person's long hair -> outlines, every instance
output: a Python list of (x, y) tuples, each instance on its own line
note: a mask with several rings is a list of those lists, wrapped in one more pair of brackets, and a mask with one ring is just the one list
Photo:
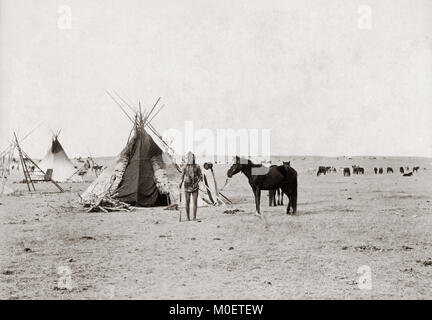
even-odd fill
[(195, 156), (192, 152), (188, 152), (186, 156), (186, 164), (189, 165), (195, 165)]

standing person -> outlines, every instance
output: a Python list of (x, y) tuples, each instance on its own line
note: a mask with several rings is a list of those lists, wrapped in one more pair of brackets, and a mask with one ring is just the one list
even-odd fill
[(183, 167), (181, 181), (179, 185), (180, 190), (184, 181), (185, 196), (186, 204), (186, 212), (188, 221), (190, 221), (190, 200), (192, 195), (193, 203), (193, 220), (196, 221), (197, 211), (197, 203), (199, 188), (199, 182), (202, 181), (202, 173), (199, 165), (195, 163), (195, 156), (192, 152), (188, 152), (186, 158), (186, 165)]

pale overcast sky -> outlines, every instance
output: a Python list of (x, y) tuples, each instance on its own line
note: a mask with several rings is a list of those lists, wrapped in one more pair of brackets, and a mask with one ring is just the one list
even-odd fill
[[(271, 153), (289, 155), (404, 155), (432, 156), (432, 0), (389, 0), (339, 1), (239, 0), (232, 1), (196, 0), (149, 1), (135, 0), (49, 0), (39, 1), (17, 0), (0, 0), (0, 149), (4, 148), (14, 129), (22, 135), (42, 121), (42, 125), (23, 145), (32, 157), (42, 157), (49, 145), (51, 130), (62, 130), (60, 140), (70, 156), (87, 155), (89, 149), (93, 155), (115, 155), (124, 147), (131, 124), (106, 94), (104, 90), (114, 90), (134, 101), (140, 99), (145, 106), (151, 106), (160, 95), (165, 107), (153, 123), (161, 131), (170, 128), (183, 129), (185, 120), (193, 120), (196, 128), (271, 128)], [(58, 8), (63, 5), (70, 6), (72, 17), (71, 29), (60, 29)], [(362, 5), (368, 5), (372, 9), (371, 29), (364, 28)]]

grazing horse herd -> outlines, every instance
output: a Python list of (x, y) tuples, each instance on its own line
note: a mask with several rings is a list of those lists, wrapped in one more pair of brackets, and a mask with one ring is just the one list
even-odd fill
[[(331, 172), (337, 172), (335, 168), (330, 166), (319, 166), (318, 169), (313, 170), (317, 172), (317, 176), (324, 174), (324, 175)], [(399, 170), (402, 175), (403, 173), (403, 176), (412, 176), (414, 172), (419, 172), (417, 171), (421, 168), (419, 166), (415, 166), (413, 167), (411, 172), (409, 172), (409, 166), (405, 167), (405, 168), (401, 166)], [(353, 165), (352, 168), (352, 174), (356, 174), (357, 175), (362, 174), (362, 176), (365, 172), (365, 169), (357, 165)], [(350, 176), (351, 174), (351, 168), (347, 167), (340, 168), (341, 172), (342, 171), (344, 176)], [(373, 169), (375, 174), (383, 174), (384, 172), (384, 168), (380, 167), (379, 168), (375, 167)], [(394, 173), (394, 171), (392, 167), (387, 167), (386, 169), (386, 173), (388, 174), (390, 173)]]
[(318, 170), (317, 171), (317, 176), (321, 175), (319, 174), (323, 174), (325, 175), (329, 173), (336, 172), (337, 172), (336, 168), (329, 166), (319, 166)]
[[(234, 162), (226, 173), (229, 178), (240, 172), (246, 176), (254, 194), (256, 209), (256, 215), (261, 216), (260, 206), (261, 190), (268, 190), (269, 200), (269, 206), (283, 205), (283, 194), (287, 195), (288, 199), (288, 205), (286, 211), (289, 215), (291, 207), (294, 215), (297, 209), (297, 171), (291, 167), (290, 162), (285, 162), (281, 165), (274, 165), (267, 167), (260, 164), (254, 164), (250, 160), (236, 156)], [(319, 166), (317, 170), (317, 176), (324, 175), (338, 171), (333, 166)], [(418, 172), (420, 166), (414, 166), (409, 173), (409, 167), (400, 167), (400, 173), (404, 176), (412, 176), (414, 172)], [(357, 165), (352, 165), (352, 173), (356, 175), (364, 175), (365, 169)], [(344, 176), (351, 176), (351, 168), (347, 167), (343, 167), (339, 169), (342, 171)], [(373, 169), (375, 174), (383, 174), (385, 169), (376, 167)], [(392, 167), (386, 167), (387, 174), (394, 172)]]
[[(413, 167), (411, 172), (409, 172), (409, 168), (408, 166), (404, 168), (404, 167), (401, 166), (399, 169), (400, 173), (404, 176), (412, 176), (413, 174), (413, 172), (419, 172), (417, 171), (421, 168), (419, 166), (415, 166)], [(375, 167), (374, 170), (374, 171), (376, 175), (378, 170), (378, 174), (383, 174), (383, 168), (379, 168), (379, 169)], [(394, 173), (394, 171), (392, 167), (387, 167), (386, 172), (389, 173)], [(406, 171), (408, 172), (405, 172)]]

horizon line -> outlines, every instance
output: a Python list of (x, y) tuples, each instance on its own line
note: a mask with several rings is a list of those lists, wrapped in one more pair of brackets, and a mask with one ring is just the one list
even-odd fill
[[(269, 156), (272, 157), (314, 157), (337, 158), (362, 158), (366, 157), (371, 158), (371, 157), (378, 158), (424, 158), (432, 160), (432, 156), (412, 155), (353, 155), (349, 156), (345, 155), (288, 155), (278, 154), (274, 154)], [(196, 157), (204, 157), (208, 158), (213, 157), (232, 157), (232, 155), (196, 155)], [(117, 154), (115, 155), (111, 155), (93, 156), (93, 158), (106, 158), (115, 157), (119, 155)], [(86, 158), (89, 156), (75, 156), (71, 158)], [(257, 156), (248, 156), (251, 157), (264, 157), (258, 154)]]

